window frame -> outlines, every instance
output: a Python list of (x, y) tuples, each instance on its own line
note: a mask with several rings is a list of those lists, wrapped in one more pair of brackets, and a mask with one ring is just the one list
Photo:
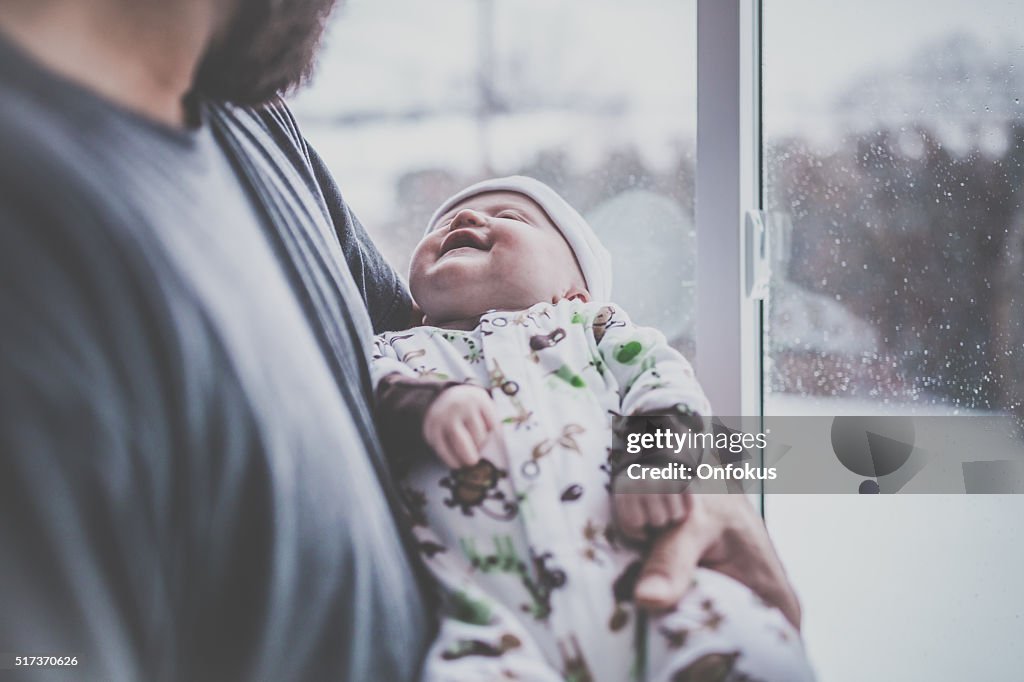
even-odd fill
[(762, 412), (761, 301), (748, 297), (743, 228), (747, 212), (762, 210), (760, 84), (760, 10), (758, 0), (697, 0), (697, 82), (696, 226), (698, 245), (697, 278), (697, 367), (715, 411), (721, 415), (756, 416)]
[[(697, 0), (697, 113), (695, 189), (695, 217), (697, 237), (696, 318), (696, 371), (717, 415), (763, 419), (763, 317), (766, 311), (762, 301), (748, 295), (749, 251), (745, 224), (748, 214), (763, 211), (761, 84), (761, 0)], [(763, 488), (751, 496), (764, 515)]]

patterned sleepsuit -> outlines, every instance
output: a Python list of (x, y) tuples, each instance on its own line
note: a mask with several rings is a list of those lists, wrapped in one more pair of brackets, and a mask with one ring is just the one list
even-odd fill
[(378, 336), (373, 353), (374, 381), (396, 372), (409, 377), (473, 383), (491, 391), (500, 425), (475, 467), (450, 471), (435, 457), (419, 460), (401, 483), (421, 554), (442, 587), (446, 617), (422, 672), (425, 680), (469, 682), (510, 679), (626, 682), (630, 680), (799, 682), (812, 679), (799, 636), (777, 609), (768, 607), (746, 587), (721, 574), (699, 568), (696, 585), (673, 613), (647, 617), (630, 602), (642, 555), (619, 539), (611, 525), (610, 471), (611, 414), (654, 414), (680, 404), (706, 416), (710, 408), (688, 362), (655, 330), (634, 326), (619, 307), (567, 300), (554, 304), (541, 303), (521, 312), (490, 312), (472, 332), (423, 327)]

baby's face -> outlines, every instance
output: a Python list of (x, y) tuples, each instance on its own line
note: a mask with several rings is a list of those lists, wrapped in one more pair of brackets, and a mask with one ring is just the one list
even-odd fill
[(409, 278), (411, 293), (431, 324), (471, 318), (491, 309), (521, 310), (540, 302), (587, 296), (582, 275), (574, 255), (562, 235), (539, 206), (529, 198), (514, 192), (501, 191), (482, 194), (468, 198), (441, 216), (413, 253)]

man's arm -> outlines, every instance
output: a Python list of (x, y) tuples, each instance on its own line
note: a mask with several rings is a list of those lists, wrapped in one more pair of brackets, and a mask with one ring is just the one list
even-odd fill
[(404, 281), (383, 257), (362, 225), (346, 204), (334, 180), (322, 159), (310, 145), (306, 145), (316, 178), (327, 204), (333, 224), (350, 271), (369, 311), (374, 333), (404, 330), (414, 323), (414, 312), (412, 300)]
[(251, 112), (275, 140), (299, 173), (316, 186), (309, 189), (322, 195), (348, 268), (369, 312), (374, 333), (404, 330), (422, 322), (422, 315), (417, 316), (405, 282), (386, 261), (364, 228), (349, 208), (324, 161), (304, 137), (290, 109), (282, 99), (277, 99), (267, 105)]

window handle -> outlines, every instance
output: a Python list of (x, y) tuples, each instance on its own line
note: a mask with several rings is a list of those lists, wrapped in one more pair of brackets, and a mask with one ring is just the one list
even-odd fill
[(763, 300), (767, 298), (771, 277), (771, 251), (769, 223), (772, 217), (768, 212), (757, 210), (746, 211), (744, 223), (744, 258), (745, 264), (744, 271), (746, 285), (745, 289), (747, 297), (754, 300)]

